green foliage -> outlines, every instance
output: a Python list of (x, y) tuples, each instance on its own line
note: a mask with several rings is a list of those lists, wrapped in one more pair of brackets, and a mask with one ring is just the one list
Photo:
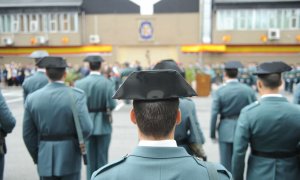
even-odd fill
[(69, 69), (67, 72), (67, 77), (66, 75), (65, 83), (69, 86), (73, 86), (75, 81), (79, 79), (80, 79), (80, 74), (78, 73), (73, 69)]
[(189, 84), (193, 83), (191, 82), (194, 81), (196, 77), (196, 69), (193, 67), (189, 67), (191, 68), (186, 68), (185, 71), (186, 80)]

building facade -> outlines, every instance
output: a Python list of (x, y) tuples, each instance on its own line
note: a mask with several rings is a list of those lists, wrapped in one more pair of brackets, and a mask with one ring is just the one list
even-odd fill
[[(25, 57), (33, 51), (39, 49), (46, 49), (52, 55), (62, 55), (72, 62), (79, 63), (86, 54), (102, 54), (108, 63), (131, 61), (140, 61), (143, 66), (148, 66), (166, 58), (172, 58), (187, 65), (199, 62), (207, 64), (220, 63), (230, 60), (240, 60), (246, 63), (270, 60), (284, 60), (294, 64), (300, 57), (300, 3), (296, 0), (281, 1), (277, 0), (162, 0), (153, 1), (153, 6), (148, 5), (147, 7), (137, 5), (138, 1), (134, 0), (44, 0), (37, 1), (33, 0), (23, 1), (19, 0), (0, 0), (0, 50), (1, 62), (7, 62), (13, 60), (23, 62), (29, 61)], [(139, 15), (143, 8), (151, 8), (146, 11), (153, 11), (154, 15)]]

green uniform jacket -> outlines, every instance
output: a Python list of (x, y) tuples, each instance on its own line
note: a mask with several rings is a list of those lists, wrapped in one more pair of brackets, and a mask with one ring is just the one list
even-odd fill
[[(244, 172), (244, 163), (245, 155), (249, 142), (252, 149), (262, 152), (291, 152), (296, 151), (297, 144), (300, 140), (300, 108), (296, 105), (290, 103), (283, 97), (266, 97), (244, 108), (241, 113), (238, 122), (234, 142), (234, 147), (232, 165), (233, 176), (235, 180), (242, 180)], [(248, 162), (247, 176), (247, 180), (296, 180), (300, 178), (300, 164), (296, 157), (281, 159), (276, 159), (250, 155)]]
[(8, 107), (3, 96), (1, 92), (0, 93), (0, 129), (6, 133), (10, 133), (13, 129), (15, 127), (16, 121)]
[(300, 83), (298, 84), (297, 84), (293, 97), (293, 102), (296, 104), (300, 104)]
[[(96, 171), (93, 175), (91, 179), (94, 180), (160, 180), (175, 180), (173, 179), (182, 180), (209, 180), (207, 170), (205, 166), (202, 161), (198, 160), (187, 153), (184, 148), (180, 147), (146, 147), (138, 146), (132, 154), (120, 161), (103, 167)], [(231, 178), (230, 174), (223, 166), (215, 164), (215, 168), (217, 169), (220, 180), (226, 180)]]
[[(112, 97), (114, 93), (114, 87), (112, 82), (103, 76), (101, 75), (92, 74), (78, 81), (76, 81), (75, 86), (80, 89), (84, 91), (87, 97), (87, 103), (88, 109), (106, 109), (108, 106), (112, 111), (116, 106), (116, 102)], [(92, 135), (98, 135), (109, 134), (112, 132), (112, 128), (111, 124), (108, 119), (105, 112), (91, 112), (90, 115), (91, 118), (93, 123), (93, 130)]]
[(215, 138), (216, 129), (217, 125), (217, 118), (220, 113), (220, 122), (218, 127), (219, 135), (219, 141), (222, 142), (232, 143), (233, 141), (236, 125), (236, 120), (232, 120), (231, 118), (237, 119), (239, 115), (242, 108), (248, 105), (256, 100), (255, 91), (248, 86), (244, 84), (240, 83), (236, 81), (232, 81), (222, 86), (214, 93), (213, 100), (211, 115), (211, 126), (210, 133), (211, 131), (210, 137)]
[(50, 83), (44, 87), (29, 95), (25, 103), (25, 107), (23, 127), (23, 138), (26, 146), (34, 162), (37, 163), (39, 175), (42, 176), (62, 176), (74, 173), (80, 172), (81, 166), (81, 156), (77, 138), (73, 140), (51, 141), (39, 141), (41, 135), (74, 135), (76, 138), (76, 132), (75, 125), (71, 108), (71, 101), (70, 92), (72, 92), (75, 99), (75, 103), (78, 110), (79, 119), (81, 126), (84, 138), (88, 138), (92, 131), (92, 125), (86, 105), (86, 99), (84, 94), (85, 93), (78, 89), (71, 89), (63, 84), (55, 82), (54, 83)]
[(24, 102), (29, 94), (43, 87), (48, 84), (48, 79), (44, 72), (41, 72), (39, 71), (37, 72), (31, 76), (25, 79), (25, 80), (22, 85), (23, 89), (23, 94)]
[(192, 144), (194, 143), (199, 144), (204, 144), (205, 140), (203, 133), (200, 128), (200, 125), (197, 117), (195, 104), (194, 103), (191, 99), (185, 98), (180, 98), (179, 109), (180, 107), (181, 115), (181, 122), (177, 127), (176, 125), (175, 136), (175, 140), (178, 142), (186, 142), (186, 144)]

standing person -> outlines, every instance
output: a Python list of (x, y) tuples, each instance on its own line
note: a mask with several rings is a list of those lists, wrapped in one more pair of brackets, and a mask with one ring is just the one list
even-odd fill
[[(191, 99), (184, 97), (180, 97), (179, 100), (179, 108), (181, 112), (181, 122), (180, 124), (176, 126), (175, 133), (175, 139), (179, 147), (180, 146), (181, 146), (185, 148), (189, 154), (202, 158), (205, 160), (207, 159), (203, 146), (205, 139), (202, 131), (200, 127), (199, 122), (197, 117), (195, 104)], [(181, 74), (184, 78), (184, 71), (177, 65), (175, 61), (170, 59), (171, 60), (163, 60), (156, 64), (153, 69), (156, 70), (160, 70), (169, 69), (174, 70)]]
[(3, 180), (4, 165), (5, 159), (4, 155), (5, 155), (7, 150), (5, 142), (5, 138), (7, 134), (12, 132), (13, 128), (15, 127), (16, 121), (8, 107), (3, 96), (1, 92), (0, 93), (0, 180)]
[[(216, 140), (216, 126), (218, 129), (218, 136), (220, 156), (221, 164), (225, 166), (225, 168), (231, 171), (231, 163), (233, 148), (233, 141), (238, 117), (242, 108), (248, 105), (256, 100), (255, 92), (248, 86), (244, 84), (238, 82), (237, 78), (238, 74), (238, 68), (242, 67), (242, 63), (235, 61), (232, 61), (225, 63), (225, 71), (224, 75), (225, 79), (225, 84), (223, 85), (214, 93), (213, 98), (211, 117), (210, 136), (213, 140)], [(217, 126), (218, 115), (220, 115), (220, 120)]]
[(73, 110), (76, 109), (78, 116), (78, 123), (82, 133), (83, 138), (87, 139), (92, 131), (92, 123), (87, 110), (85, 93), (79, 89), (67, 87), (64, 83), (64, 80), (66, 76), (66, 70), (67, 64), (65, 60), (60, 57), (45, 57), (37, 64), (41, 67), (46, 67), (46, 74), (51, 82), (46, 86), (36, 91), (28, 96), (25, 103), (25, 109), (23, 123), (23, 138), (26, 146), (35, 164), (37, 164), (38, 173), (42, 180), (80, 180), (81, 160), (81, 155), (80, 151), (83, 151), (84, 147), (78, 145), (78, 138), (80, 138), (81, 134), (77, 133), (77, 125), (74, 119)]
[[(126, 61), (123, 65), (124, 68), (121, 70), (120, 77), (120, 78), (123, 83), (126, 79), (132, 72), (137, 71), (137, 69), (135, 68), (130, 67), (130, 64), (127, 62)], [(125, 104), (129, 104), (132, 102), (129, 100), (124, 100)]]
[(241, 113), (238, 122), (234, 142), (234, 150), (232, 162), (232, 170), (235, 180), (243, 180), (244, 170), (245, 154), (250, 143), (251, 152), (248, 161), (246, 180), (252, 180), (263, 179), (294, 180), (299, 179), (300, 175), (300, 168), (299, 159), (297, 159), (297, 150), (299, 154), (300, 136), (300, 110), (299, 106), (289, 103), (288, 100), (279, 93), (279, 88), (282, 84), (281, 73), (291, 70), (291, 67), (282, 62), (267, 62), (259, 65), (255, 73), (258, 77), (257, 84), (258, 90), (261, 96), (260, 100), (244, 108)]
[(130, 113), (130, 117), (133, 124), (137, 125), (139, 141), (138, 147), (129, 155), (117, 162), (103, 167), (96, 171), (92, 176), (92, 180), (133, 180), (137, 179), (150, 180), (174, 180), (172, 179), (183, 180), (189, 179), (198, 180), (196, 179), (208, 180), (211, 175), (221, 180), (230, 179), (230, 174), (220, 165), (206, 163), (188, 154), (184, 148), (177, 146), (174, 136), (175, 126), (179, 124), (181, 120), (181, 114), (179, 108), (179, 97), (189, 97), (197, 95), (194, 91), (179, 73), (173, 70), (164, 70), (152, 71), (139, 71), (131, 74), (117, 91), (113, 98), (120, 99), (133, 99), (133, 108)]
[(90, 70), (90, 74), (86, 77), (76, 82), (75, 85), (78, 88), (84, 91), (87, 97), (87, 104), (89, 113), (93, 123), (93, 129), (92, 133), (87, 142), (87, 155), (88, 159), (87, 174), (87, 179), (90, 179), (92, 174), (94, 171), (108, 163), (108, 152), (111, 139), (112, 127), (111, 122), (111, 111), (116, 107), (116, 101), (112, 97), (113, 93), (115, 92), (113, 82), (112, 82), (102, 75), (100, 73), (101, 65), (103, 61), (102, 56), (89, 56), (84, 59), (85, 62), (89, 62)]
[(33, 74), (33, 75), (26, 78), (25, 79), (22, 85), (23, 90), (23, 94), (24, 104), (28, 95), (33, 92), (43, 87), (47, 84), (48, 84), (48, 79), (45, 73), (45, 69), (41, 67), (40, 67), (39, 63), (38, 63), (41, 58), (49, 56), (47, 55), (49, 54), (45, 51), (34, 51), (30, 56), (30, 57), (35, 59), (35, 63), (37, 68), (37, 72)]

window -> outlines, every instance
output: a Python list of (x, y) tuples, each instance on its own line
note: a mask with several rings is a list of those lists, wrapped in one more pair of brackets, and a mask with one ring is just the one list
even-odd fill
[(268, 18), (269, 16), (268, 20), (269, 24), (268, 22), (268, 27), (271, 28), (278, 28), (279, 26), (277, 25), (278, 21), (277, 16), (278, 11), (274, 10), (269, 10), (268, 13)]
[(300, 9), (231, 9), (233, 10), (227, 9), (222, 10), (218, 10), (217, 13), (217, 21), (216, 19), (217, 26), (216, 26), (218, 30), (266, 30), (270, 28), (286, 29), (287, 30), (300, 29)]
[(29, 26), (29, 30), (31, 33), (38, 32), (39, 32), (39, 19), (38, 14), (30, 14), (29, 18), (30, 16)]
[(3, 31), (4, 33), (8, 33), (11, 32), (11, 16), (9, 15), (4, 15), (3, 18), (3, 22), (4, 20), (3, 25)]
[(57, 32), (58, 30), (58, 18), (57, 14), (50, 14), (49, 17), (49, 31), (52, 32)]
[(65, 14), (60, 14), (60, 25), (61, 29), (59, 29), (63, 32), (69, 32), (70, 30), (70, 23), (71, 25), (70, 20), (70, 14), (67, 14), (63, 13)]
[(20, 27), (19, 24), (20, 20), (19, 17), (21, 17), (17, 14), (13, 14), (12, 16), (11, 14), (11, 29), (13, 33), (17, 33), (20, 31)]
[(3, 15), (0, 15), (0, 33), (3, 33), (4, 30), (3, 29), (4, 25), (3, 20)]
[(77, 32), (78, 30), (78, 22), (79, 24), (78, 19), (78, 14), (76, 13), (72, 13), (70, 17), (71, 21), (70, 22), (70, 30), (73, 32)]
[(24, 15), (20, 15), (20, 32), (22, 32), (27, 33), (29, 28), (28, 27), (28, 15), (26, 14), (22, 14)]
[(246, 28), (247, 23), (246, 12), (245, 10), (239, 10), (241, 11), (237, 11), (237, 15), (236, 18), (237, 16), (236, 20), (238, 21), (237, 25), (237, 29), (241, 30), (245, 30)]
[(297, 14), (298, 10), (297, 12), (294, 8), (294, 10), (291, 10), (290, 25), (290, 29), (297, 29), (297, 27), (299, 19), (297, 15), (298, 13)]
[(49, 23), (48, 16), (47, 14), (41, 14), (40, 17), (41, 21), (40, 24), (40, 28), (42, 32), (48, 32), (49, 30), (48, 21)]

